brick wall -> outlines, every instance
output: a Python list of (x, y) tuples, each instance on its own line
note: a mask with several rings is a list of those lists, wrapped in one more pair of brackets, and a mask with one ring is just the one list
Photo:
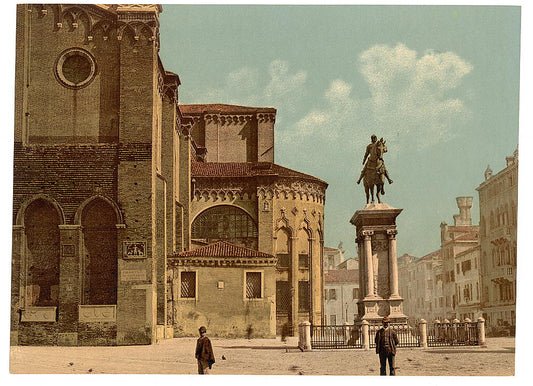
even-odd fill
[(49, 146), (34, 146), (26, 147), (19, 143), (15, 143), (14, 154), (14, 178), (13, 221), (23, 203), (38, 194), (45, 194), (56, 200), (62, 208), (67, 223), (72, 223), (76, 211), (84, 200), (96, 194), (104, 195), (113, 200), (117, 200), (117, 175), (118, 153), (116, 145), (71, 145)]

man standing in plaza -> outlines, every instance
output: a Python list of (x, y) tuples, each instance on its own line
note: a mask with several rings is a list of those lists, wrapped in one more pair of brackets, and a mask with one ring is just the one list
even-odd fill
[(209, 371), (215, 362), (215, 360), (210, 339), (206, 335), (206, 327), (202, 326), (199, 329), (200, 338), (197, 341), (195, 356), (197, 360), (198, 364), (198, 374), (209, 374)]
[(384, 317), (382, 321), (383, 327), (377, 332), (375, 337), (376, 349), (376, 353), (379, 354), (380, 364), (380, 375), (386, 375), (386, 365), (388, 360), (389, 366), (389, 375), (394, 376), (395, 374), (395, 361), (396, 347), (399, 343), (396, 332), (390, 327), (390, 317)]

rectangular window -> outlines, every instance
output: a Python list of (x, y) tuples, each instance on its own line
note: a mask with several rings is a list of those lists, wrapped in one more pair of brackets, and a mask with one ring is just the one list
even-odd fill
[(282, 314), (286, 314), (290, 311), (291, 307), (291, 300), (292, 300), (289, 282), (287, 281), (276, 281), (276, 312)]
[(246, 299), (258, 299), (262, 298), (262, 272), (246, 272)]
[(277, 267), (282, 268), (286, 268), (290, 267), (290, 258), (289, 254), (277, 254), (278, 261), (277, 263)]
[(336, 325), (336, 315), (330, 315), (330, 325)]
[(298, 284), (298, 311), (301, 312), (308, 312), (310, 309), (309, 288), (309, 282), (307, 281), (299, 281)]
[(359, 297), (359, 289), (357, 288), (353, 288), (352, 295), (353, 299), (358, 299)]
[(309, 256), (306, 254), (299, 254), (298, 259), (299, 257), (299, 268), (309, 268)]
[(327, 300), (335, 300), (337, 299), (336, 294), (336, 289), (329, 289), (328, 288), (327, 293), (328, 291)]
[(461, 268), (463, 272), (467, 272), (467, 271), (471, 270), (471, 260), (466, 260), (461, 263)]
[(196, 298), (196, 272), (186, 271), (188, 272), (181, 272), (181, 289), (180, 298)]

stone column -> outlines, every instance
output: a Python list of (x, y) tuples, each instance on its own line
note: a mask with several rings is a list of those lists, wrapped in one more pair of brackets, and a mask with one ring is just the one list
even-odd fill
[(294, 330), (298, 324), (298, 306), (299, 308), (298, 299), (298, 257), (296, 245), (297, 241), (297, 237), (291, 235), (290, 239), (291, 265), (291, 300), (291, 324)]
[(366, 266), (366, 271), (367, 275), (366, 280), (366, 297), (371, 297), (371, 298), (375, 297), (374, 290), (374, 273), (372, 257), (371, 236), (375, 233), (372, 231), (361, 231), (364, 238), (364, 251)]
[(390, 298), (399, 298), (398, 283), (398, 268), (397, 257), (396, 238), (397, 230), (393, 229), (386, 231), (389, 239), (389, 274), (390, 292), (391, 290)]

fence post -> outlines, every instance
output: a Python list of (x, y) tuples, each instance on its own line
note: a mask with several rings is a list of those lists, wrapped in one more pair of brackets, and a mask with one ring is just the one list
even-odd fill
[(453, 326), (452, 331), (454, 342), (455, 344), (459, 339), (459, 330), (458, 325), (460, 322), (456, 317), (452, 322)]
[(350, 323), (346, 322), (342, 325), (344, 325), (344, 343), (347, 344), (350, 338), (350, 329), (349, 324)]
[(478, 344), (481, 346), (486, 347), (485, 332), (485, 319), (479, 316), (477, 325), (478, 331)]
[(364, 320), (362, 322), (362, 340), (363, 348), (364, 350), (368, 350), (370, 349), (369, 330), (369, 325), (368, 321)]
[(425, 319), (421, 319), (419, 323), (420, 325), (420, 346), (424, 348), (427, 348), (427, 322)]
[(300, 350), (305, 351), (310, 351), (312, 350), (311, 343), (311, 324), (309, 321), (305, 321), (299, 324), (299, 346)]
[(441, 328), (440, 324), (441, 324), (440, 320), (436, 319), (434, 322), (434, 339), (436, 342), (440, 341), (441, 337)]

